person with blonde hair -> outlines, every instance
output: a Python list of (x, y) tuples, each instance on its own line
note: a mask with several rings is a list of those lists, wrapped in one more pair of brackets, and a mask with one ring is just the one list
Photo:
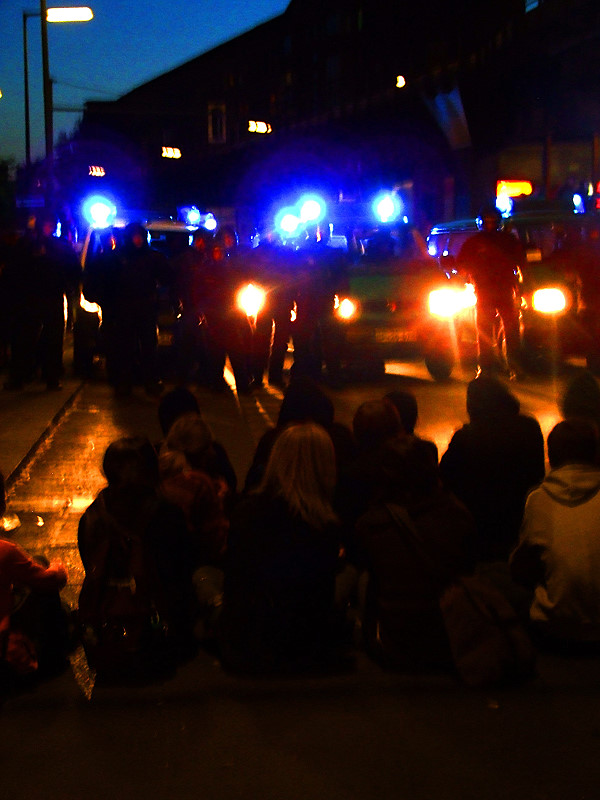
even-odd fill
[(225, 570), (224, 600), (220, 634), (222, 660), (225, 667), (248, 672), (290, 672), (331, 665), (331, 658), (339, 653), (339, 639), (335, 608), (335, 583), (340, 551), (340, 527), (331, 503), (336, 477), (335, 454), (332, 441), (324, 428), (314, 423), (293, 424), (281, 432), (272, 449), (262, 482), (256, 491), (247, 495), (236, 508), (232, 516)]

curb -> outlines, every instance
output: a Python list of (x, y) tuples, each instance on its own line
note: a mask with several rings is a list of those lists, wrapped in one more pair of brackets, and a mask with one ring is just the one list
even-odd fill
[(62, 418), (74, 403), (77, 396), (85, 385), (82, 381), (67, 398), (62, 406), (25, 455), (9, 475), (5, 477), (5, 490), (8, 492), (16, 482), (24, 470), (33, 459), (37, 451), (45, 440), (57, 426)]

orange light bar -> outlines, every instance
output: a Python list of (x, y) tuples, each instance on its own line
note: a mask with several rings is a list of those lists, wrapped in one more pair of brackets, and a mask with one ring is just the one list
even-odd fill
[(533, 188), (531, 181), (521, 180), (497, 180), (496, 194), (497, 198), (501, 195), (512, 197), (516, 197), (524, 195), (528, 196), (532, 194)]

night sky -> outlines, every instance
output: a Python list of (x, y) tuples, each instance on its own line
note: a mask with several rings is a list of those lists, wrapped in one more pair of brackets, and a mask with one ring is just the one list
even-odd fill
[[(90, 5), (95, 19), (86, 23), (48, 24), (49, 60), (50, 77), (54, 80), (54, 106), (81, 108), (86, 100), (112, 100), (152, 78), (163, 73), (283, 12), (290, 0), (153, 0), (143, 3), (126, 0), (72, 0), (63, 5)], [(23, 12), (39, 9), (37, 0), (0, 0), (0, 159), (12, 158), (19, 164), (25, 159)], [(27, 24), (32, 159), (44, 155), (42, 65), (39, 17), (31, 17)], [(55, 142), (61, 131), (71, 132), (80, 114), (55, 112), (54, 117)], [(62, 2), (47, 1), (47, 7), (60, 6)]]

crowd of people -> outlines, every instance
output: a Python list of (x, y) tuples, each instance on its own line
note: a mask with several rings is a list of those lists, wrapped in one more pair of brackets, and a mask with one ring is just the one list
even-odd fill
[[(557, 648), (566, 653), (600, 651), (600, 538), (598, 532), (600, 388), (592, 374), (583, 370), (569, 385), (562, 401), (563, 418), (547, 436), (549, 471), (545, 467), (545, 443), (537, 419), (521, 412), (518, 401), (502, 380), (481, 375), (466, 386), (467, 422), (455, 432), (441, 459), (434, 443), (418, 436), (417, 402), (411, 392), (395, 391), (360, 404), (349, 427), (336, 421), (331, 398), (308, 376), (294, 376), (283, 397), (278, 425), (264, 433), (242, 486), (223, 445), (215, 440), (192, 391), (181, 386), (163, 395), (159, 407), (162, 442), (129, 436), (110, 443), (102, 463), (107, 485), (81, 517), (77, 541), (85, 573), (76, 616), (76, 642), (82, 642), (91, 668), (107, 680), (165, 675), (204, 646), (216, 653), (226, 670), (265, 675), (349, 669), (358, 646), (385, 668), (414, 672), (454, 669), (452, 655), (440, 607), (441, 593), (463, 575), (486, 574), (512, 603), (537, 646)], [(60, 630), (55, 600), (67, 577), (61, 564), (42, 565), (8, 540), (0, 543), (0, 637), (4, 666), (18, 673), (25, 646), (33, 659), (45, 660), (49, 627), (40, 628), (40, 614), (21, 615), (13, 609), (20, 587), (28, 587)]]

